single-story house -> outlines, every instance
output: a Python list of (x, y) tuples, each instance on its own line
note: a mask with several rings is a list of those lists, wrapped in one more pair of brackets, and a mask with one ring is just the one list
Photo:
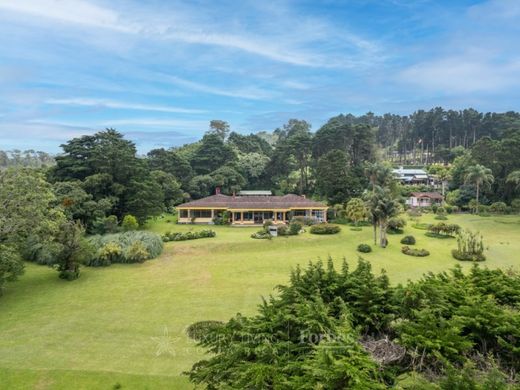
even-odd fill
[(421, 169), (410, 169), (399, 167), (398, 169), (394, 169), (393, 173), (397, 180), (404, 184), (429, 184), (433, 185), (433, 179), (425, 170)]
[(176, 207), (178, 214), (178, 223), (189, 223), (212, 224), (215, 217), (221, 217), (224, 212), (229, 212), (231, 225), (260, 225), (266, 220), (271, 220), (276, 223), (285, 223), (295, 216), (301, 216), (313, 218), (320, 222), (327, 222), (327, 206), (323, 203), (311, 200), (305, 197), (292, 194), (277, 196), (263, 194), (257, 195), (252, 191), (244, 195), (231, 196), (218, 193), (214, 195), (182, 204)]
[(407, 200), (406, 199), (406, 204), (412, 207), (429, 207), (435, 204), (440, 205), (443, 203), (443, 197), (440, 193), (436, 192), (413, 192)]

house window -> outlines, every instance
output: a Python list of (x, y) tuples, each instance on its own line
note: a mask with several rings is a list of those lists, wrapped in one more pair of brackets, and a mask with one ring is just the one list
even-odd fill
[(244, 219), (244, 221), (252, 221), (253, 219), (253, 213), (251, 212), (245, 212), (243, 213)]
[(305, 210), (293, 210), (293, 215), (296, 216), (305, 216), (307, 215), (307, 211)]
[(312, 210), (312, 217), (313, 217), (319, 220), (323, 220), (324, 218), (324, 211), (322, 210)]
[(179, 217), (182, 218), (188, 218), (188, 210), (185, 210), (183, 209), (179, 211)]
[(211, 210), (192, 210), (192, 217), (195, 218), (211, 218), (212, 215)]
[(234, 220), (237, 221), (241, 221), (241, 213), (239, 212), (235, 212), (234, 215)]

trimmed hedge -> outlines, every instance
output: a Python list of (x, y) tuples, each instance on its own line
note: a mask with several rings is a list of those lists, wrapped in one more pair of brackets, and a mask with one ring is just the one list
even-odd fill
[(421, 257), (425, 257), (430, 255), (430, 253), (428, 250), (424, 249), (411, 248), (408, 246), (403, 246), (401, 250), (402, 253), (410, 256)]
[(416, 240), (413, 236), (409, 235), (401, 239), (400, 243), (406, 245), (414, 245), (416, 244)]
[(184, 233), (180, 232), (169, 232), (165, 233), (162, 237), (163, 242), (177, 241), (181, 241), (197, 239), (204, 238), (211, 238), (216, 236), (216, 232), (212, 230), (202, 230), (198, 231), (189, 231)]
[(372, 250), (371, 246), (367, 244), (359, 244), (357, 248), (357, 251), (363, 253), (370, 253)]
[(323, 235), (330, 234), (335, 234), (339, 233), (341, 230), (340, 226), (333, 225), (326, 223), (322, 223), (315, 225), (311, 226), (310, 231), (311, 234), (319, 234)]

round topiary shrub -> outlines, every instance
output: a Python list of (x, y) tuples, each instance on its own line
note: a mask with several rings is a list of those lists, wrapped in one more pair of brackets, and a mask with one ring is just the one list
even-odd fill
[(414, 245), (416, 244), (416, 240), (413, 236), (409, 235), (401, 239), (400, 243), (406, 245)]
[(315, 225), (311, 226), (310, 231), (311, 234), (319, 234), (323, 235), (328, 234), (335, 234), (339, 233), (341, 230), (340, 226), (333, 225), (326, 223), (322, 223)]
[(425, 257), (430, 255), (430, 253), (428, 250), (424, 249), (411, 248), (408, 246), (403, 246), (401, 250), (402, 253), (410, 256), (421, 257)]
[(359, 244), (357, 248), (357, 251), (363, 253), (370, 253), (372, 250), (371, 246), (367, 244)]

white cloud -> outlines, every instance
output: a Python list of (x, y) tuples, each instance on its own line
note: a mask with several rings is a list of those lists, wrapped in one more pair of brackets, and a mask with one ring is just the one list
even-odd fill
[(41, 18), (53, 19), (62, 22), (115, 29), (127, 32), (132, 31), (127, 27), (125, 28), (120, 22), (118, 13), (110, 9), (98, 6), (87, 1), (79, 0), (19, 0), (15, 1), (6, 1), (0, 2), (0, 8), (10, 11), (32, 15)]
[[(154, 40), (171, 41), (228, 48), (241, 51), (283, 63), (309, 67), (349, 67), (364, 66), (382, 57), (374, 56), (378, 49), (376, 44), (357, 35), (338, 29), (319, 19), (307, 17), (303, 20), (300, 15), (288, 15), (287, 12), (277, 16), (279, 18), (297, 17), (299, 21), (292, 29), (280, 28), (281, 20), (263, 20), (256, 24), (266, 25), (277, 29), (268, 34), (263, 33), (262, 28), (256, 33), (250, 33), (251, 28), (241, 28), (235, 31), (222, 32), (224, 27), (229, 29), (229, 25), (215, 24), (205, 25), (203, 20), (194, 16), (200, 14), (199, 9), (184, 7), (172, 3), (167, 18), (163, 15), (149, 13), (146, 8), (131, 8), (126, 12), (98, 5), (86, 0), (21, 0), (0, 2), (0, 9), (32, 16), (40, 23), (45, 19), (66, 23), (74, 28), (83, 27), (94, 27), (147, 38)], [(318, 41), (326, 42), (326, 46), (331, 46), (332, 42), (339, 46), (351, 46), (353, 50), (350, 56), (341, 54), (341, 51), (324, 52), (314, 49), (304, 49)]]
[(273, 98), (273, 92), (253, 87), (238, 89), (231, 89), (233, 88), (226, 89), (215, 87), (201, 83), (188, 80), (176, 76), (166, 75), (162, 75), (166, 81), (178, 86), (192, 90), (215, 95), (256, 100), (265, 100)]
[(155, 128), (156, 127), (163, 127), (187, 129), (196, 130), (206, 129), (208, 127), (209, 121), (195, 120), (185, 120), (167, 119), (145, 118), (128, 118), (126, 119), (120, 119), (108, 121), (103, 121), (103, 127), (128, 126), (139, 126)]
[(55, 105), (89, 106), (98, 107), (103, 107), (117, 109), (132, 110), (153, 111), (173, 113), (179, 113), (196, 114), (205, 113), (205, 110), (193, 109), (161, 105), (140, 104), (101, 99), (79, 98), (73, 98), (71, 99), (49, 99), (45, 101), (45, 103)]
[(402, 81), (416, 85), (429, 90), (444, 92), (448, 94), (452, 93), (497, 92), (505, 89), (517, 87), (520, 83), (520, 59), (501, 63), (495, 63), (479, 58), (457, 57), (451, 57), (442, 59), (419, 63), (412, 66), (402, 71), (399, 77)]

